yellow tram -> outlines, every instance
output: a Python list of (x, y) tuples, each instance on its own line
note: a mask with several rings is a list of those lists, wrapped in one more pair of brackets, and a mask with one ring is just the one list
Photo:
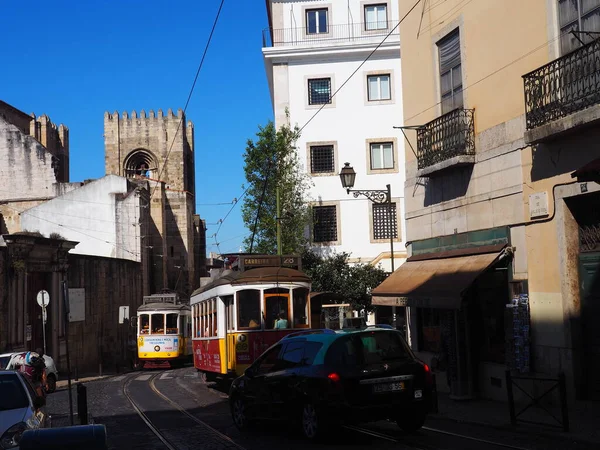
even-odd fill
[(228, 257), (230, 261), (235, 260), (231, 267), (222, 271), (193, 293), (191, 298), (194, 360), (194, 366), (209, 380), (218, 376), (238, 376), (259, 356), (269, 347), (290, 333), (308, 329), (311, 325), (310, 298), (311, 279), (300, 270), (300, 258), (296, 256), (272, 256), (240, 255)]
[(143, 303), (137, 310), (137, 354), (140, 368), (145, 368), (168, 365), (172, 367), (182, 364), (187, 361), (191, 361), (192, 350), (191, 333), (191, 313), (190, 306), (186, 303), (180, 302), (177, 293), (165, 293), (144, 296)]

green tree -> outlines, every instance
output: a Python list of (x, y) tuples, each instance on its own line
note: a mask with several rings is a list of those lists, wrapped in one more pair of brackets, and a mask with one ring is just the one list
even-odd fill
[(350, 303), (355, 310), (363, 310), (370, 311), (374, 309), (371, 302), (371, 291), (387, 278), (387, 273), (382, 269), (369, 264), (348, 264), (349, 253), (337, 253), (327, 256), (321, 256), (307, 248), (302, 255), (302, 263), (304, 272), (310, 276), (312, 281), (312, 291), (317, 292), (331, 292), (341, 296), (344, 303)]
[(255, 140), (248, 139), (244, 156), (244, 167), (245, 177), (249, 187), (242, 206), (242, 220), (251, 233), (244, 241), (245, 250), (257, 253), (270, 254), (277, 254), (277, 228), (276, 189), (279, 188), (281, 219), (282, 254), (296, 253), (301, 250), (306, 241), (304, 234), (309, 218), (309, 210), (306, 196), (309, 186), (309, 179), (301, 169), (295, 145), (299, 135), (298, 126), (292, 128), (284, 124), (278, 131), (270, 120), (265, 126), (260, 126)]

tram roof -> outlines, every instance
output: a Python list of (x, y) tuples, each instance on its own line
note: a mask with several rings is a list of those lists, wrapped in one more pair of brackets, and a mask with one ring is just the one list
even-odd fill
[(173, 304), (158, 302), (154, 303), (147, 303), (142, 305), (138, 307), (138, 312), (147, 311), (176, 311), (189, 310), (191, 309), (189, 305), (181, 303)]
[(280, 282), (285, 283), (299, 282), (310, 283), (311, 281), (310, 277), (303, 272), (298, 270), (284, 267), (262, 267), (260, 268), (250, 269), (243, 271), (231, 271), (193, 292), (192, 296), (202, 293), (218, 286), (230, 284), (235, 285), (274, 283)]

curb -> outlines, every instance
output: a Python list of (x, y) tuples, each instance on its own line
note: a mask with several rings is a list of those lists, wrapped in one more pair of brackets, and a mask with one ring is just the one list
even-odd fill
[[(71, 379), (71, 385), (74, 385), (82, 383), (87, 383), (97, 381), (104, 380), (112, 378), (119, 376), (126, 375), (134, 372), (133, 371), (129, 372), (126, 372), (118, 374), (111, 374), (99, 376), (85, 377), (81, 377), (77, 380)], [(60, 380), (66, 384), (59, 386), (57, 386), (55, 392), (63, 391), (68, 389), (68, 380)]]

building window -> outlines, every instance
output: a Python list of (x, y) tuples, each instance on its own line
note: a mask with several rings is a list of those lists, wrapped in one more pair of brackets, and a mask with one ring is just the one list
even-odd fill
[(372, 75), (367, 77), (368, 91), (368, 100), (371, 101), (391, 100), (390, 78), (390, 74), (384, 74), (382, 75)]
[(321, 78), (319, 79), (312, 79), (308, 80), (309, 96), (309, 105), (327, 104), (331, 104), (331, 78)]
[(332, 242), (337, 241), (337, 215), (336, 206), (315, 206), (313, 209), (313, 242)]
[[(390, 239), (390, 214), (389, 210), (390, 206), (386, 203), (382, 204), (372, 204), (373, 226), (373, 240), (384, 239)], [(397, 208), (396, 203), (391, 203), (391, 221), (393, 237), (394, 239), (398, 238), (397, 213)]]
[(440, 73), (440, 87), (441, 95), (442, 115), (455, 109), (463, 107), (462, 78), (459, 29), (457, 29), (438, 42)]
[(331, 173), (335, 171), (334, 150), (334, 145), (320, 145), (318, 146), (310, 146), (310, 153), (311, 173), (315, 174), (322, 173)]
[(370, 143), (370, 154), (371, 168), (372, 170), (385, 169), (394, 169), (393, 145), (390, 141), (385, 143)]
[(317, 34), (328, 33), (328, 8), (321, 8), (319, 9), (312, 9), (306, 10), (306, 34)]
[(365, 31), (374, 30), (387, 29), (387, 4), (377, 4), (375, 5), (369, 5), (365, 6)]
[[(595, 33), (600, 32), (600, 0), (558, 0), (559, 19), (561, 36), (561, 54), (566, 54), (580, 47), (584, 43), (590, 42), (598, 37)], [(591, 31), (591, 35), (585, 33)]]

